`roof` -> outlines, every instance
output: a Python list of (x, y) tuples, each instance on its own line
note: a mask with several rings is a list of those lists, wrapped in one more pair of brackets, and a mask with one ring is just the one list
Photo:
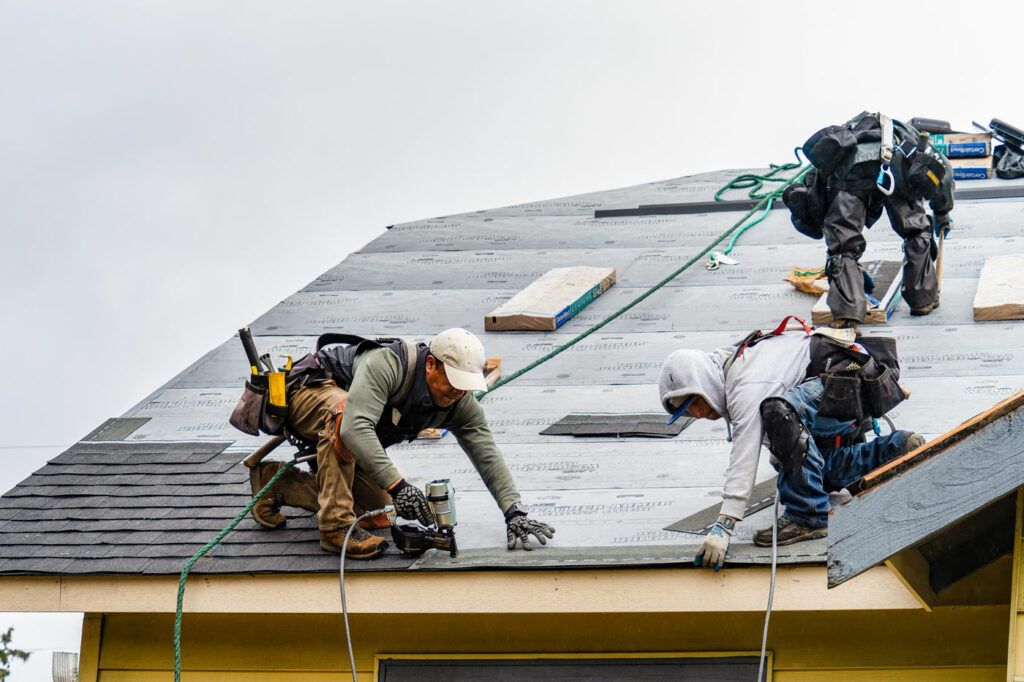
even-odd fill
[[(459, 558), (432, 552), (415, 561), (394, 554), (374, 562), (352, 562), (352, 570), (638, 566), (691, 563), (701, 535), (663, 530), (666, 526), (717, 504), (730, 449), (722, 422), (698, 422), (673, 439), (593, 438), (538, 434), (567, 413), (660, 413), (656, 384), (659, 367), (669, 352), (684, 345), (708, 350), (739, 339), (755, 327), (770, 328), (789, 313), (808, 315), (815, 299), (780, 281), (792, 266), (821, 266), (825, 244), (806, 239), (791, 228), (786, 211), (772, 211), (765, 221), (741, 237), (733, 254), (741, 264), (711, 272), (698, 264), (600, 331), (483, 399), (484, 409), (527, 504), (558, 529), (552, 544), (531, 553), (505, 551), (503, 517), (452, 436), (392, 447), (390, 453), (405, 476), (416, 483), (449, 476), (457, 488)], [(429, 338), (440, 329), (459, 325), (481, 335), (489, 356), (500, 356), (508, 375), (617, 310), (700, 251), (742, 216), (742, 212), (594, 217), (594, 210), (708, 201), (723, 184), (741, 171), (722, 171), (625, 188), (397, 225), (250, 324), (261, 353), (303, 355), (322, 331)], [(247, 471), (239, 460), (265, 440), (237, 433), (226, 422), (249, 368), (237, 338), (227, 339), (122, 416), (91, 434), (0, 498), (0, 574), (176, 574), (191, 555), (231, 520), (248, 498)], [(954, 212), (955, 231), (946, 244), (942, 306), (926, 318), (911, 317), (903, 302), (885, 327), (865, 327), (866, 333), (898, 338), (905, 384), (914, 395), (891, 414), (898, 426), (935, 436), (1021, 387), (1024, 368), (1014, 323), (974, 323), (971, 304), (983, 256), (1024, 250), (1020, 227), (1024, 201), (1012, 198), (960, 200)], [(553, 266), (615, 266), (617, 284), (556, 332), (483, 332), (483, 316)], [(194, 573), (322, 572), (335, 570), (338, 557), (321, 552), (311, 515), (298, 511), (285, 529), (268, 532), (248, 518), (194, 569)], [(751, 533), (768, 524), (768, 509), (738, 525), (729, 563), (768, 563), (771, 553), (749, 544)], [(865, 259), (901, 259), (900, 242), (883, 219), (870, 231)], [(825, 564), (823, 540), (779, 548), (780, 562)], [(1024, 188), (1024, 183), (991, 180), (970, 182), (969, 187)], [(757, 480), (774, 476), (765, 456)]]
[(873, 566), (911, 548), (917, 548), (928, 565), (929, 590), (934, 593), (1012, 550), (1016, 516), (1016, 490), (1024, 485), (1024, 430), (1018, 413), (1024, 402), (1024, 390), (918, 449), (885, 465), (849, 488), (857, 494), (834, 509), (829, 534), (829, 585), (838, 585)]

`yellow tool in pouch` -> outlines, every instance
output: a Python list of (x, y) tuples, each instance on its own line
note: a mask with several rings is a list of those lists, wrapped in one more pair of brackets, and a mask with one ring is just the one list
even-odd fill
[(267, 374), (269, 382), (269, 404), (275, 407), (283, 408), (287, 407), (285, 383), (286, 372), (272, 372)]

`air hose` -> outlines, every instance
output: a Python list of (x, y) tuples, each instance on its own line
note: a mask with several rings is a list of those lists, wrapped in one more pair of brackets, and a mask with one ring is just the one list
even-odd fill
[[(758, 203), (740, 219), (697, 254), (666, 277), (631, 301), (588, 329), (529, 364), (495, 383), (486, 393), (490, 393), (558, 355), (599, 330), (645, 300), (700, 260), (719, 244), (743, 226), (730, 242), (729, 250), (740, 235), (763, 220), (775, 200), (781, 196), (786, 187), (801, 180), (813, 166), (800, 167), (798, 155), (796, 164), (771, 165), (771, 170), (763, 175), (745, 174), (733, 179), (715, 194), (715, 200), (721, 200), (719, 195), (728, 189), (740, 189), (752, 187), (749, 197), (760, 199)], [(173, 640), (175, 653), (175, 682), (180, 682), (181, 669), (180, 656), (180, 639), (185, 583), (191, 569), (198, 560), (222, 541), (238, 524), (286, 471), (297, 463), (293, 460), (285, 464), (228, 525), (190, 558), (180, 574)], [(765, 181), (784, 183), (770, 192), (756, 194)], [(788, 178), (771, 177), (777, 172), (799, 168), (798, 172)], [(744, 227), (744, 221), (763, 209), (762, 215)], [(475, 396), (479, 400), (485, 393), (476, 391)]]

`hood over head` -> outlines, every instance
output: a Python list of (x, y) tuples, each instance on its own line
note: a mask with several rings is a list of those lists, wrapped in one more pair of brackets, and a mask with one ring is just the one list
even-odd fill
[(727, 415), (725, 395), (725, 380), (724, 373), (717, 357), (698, 350), (680, 349), (670, 354), (662, 366), (659, 379), (659, 392), (663, 407), (670, 415), (675, 411), (669, 403), (669, 399), (686, 396), (701, 395), (717, 413), (723, 416)]

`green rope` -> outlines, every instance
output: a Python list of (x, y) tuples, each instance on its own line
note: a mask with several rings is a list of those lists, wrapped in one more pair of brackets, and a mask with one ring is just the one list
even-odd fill
[[(773, 207), (774, 200), (781, 196), (781, 191), (794, 182), (798, 177), (784, 178), (771, 177), (778, 172), (800, 168), (801, 164), (799, 153), (801, 148), (794, 148), (794, 155), (797, 162), (779, 165), (770, 164), (771, 171), (762, 175), (750, 173), (738, 176), (718, 190), (714, 197), (715, 201), (724, 201), (721, 196), (726, 191), (730, 189), (742, 189), (751, 188), (748, 196), (754, 199), (769, 200), (763, 212), (752, 222), (742, 227), (735, 233), (727, 246), (722, 253), (726, 255), (731, 252), (738, 238), (748, 230), (763, 221), (769, 214)], [(785, 182), (782, 187), (767, 193), (758, 193), (765, 182)], [(798, 175), (801, 179), (809, 168)], [(743, 221), (752, 214), (748, 214)]]
[[(772, 170), (759, 179), (786, 183), (761, 197), (755, 197), (752, 189), (751, 197), (760, 199), (757, 205), (703, 250), (662, 280), (642, 294), (589, 329), (517, 371), (495, 383), (488, 392), (492, 392), (561, 353), (608, 324), (649, 297), (706, 255), (717, 245), (740, 227), (749, 218), (764, 207), (764, 211), (758, 219), (742, 228), (729, 243), (730, 250), (738, 236), (764, 219), (773, 203), (787, 186), (802, 179), (812, 166), (808, 166), (790, 178), (770, 178), (775, 172), (799, 168), (799, 164), (771, 165)], [(224, 539), (288, 469), (295, 465), (296, 461), (289, 461), (281, 469), (230, 523), (188, 561), (180, 574), (174, 632), (175, 666), (175, 682), (180, 682), (180, 636), (185, 582), (192, 567), (199, 559)], [(716, 193), (715, 199), (720, 201), (719, 196), (724, 190), (738, 186), (732, 181)], [(476, 391), (475, 396), (479, 399), (486, 394)]]
[(195, 563), (210, 550), (221, 542), (225, 536), (231, 532), (253, 507), (269, 490), (283, 474), (297, 463), (293, 460), (286, 463), (271, 479), (251, 500), (241, 512), (222, 530), (210, 541), (194, 554), (186, 564), (180, 575), (177, 598), (177, 605), (174, 630), (175, 672), (174, 678), (176, 682), (180, 682), (181, 671), (180, 654), (180, 637), (185, 583), (190, 571)]
[(810, 271), (803, 271), (794, 269), (792, 274), (796, 277), (805, 277), (813, 275), (821, 275), (825, 273), (826, 267), (824, 266), (818, 270)]
[[(714, 247), (724, 240), (760, 209), (766, 205), (765, 213), (770, 210), (771, 202), (778, 198), (787, 186), (802, 179), (805, 174), (811, 169), (810, 164), (789, 179), (781, 178), (776, 180), (786, 183), (767, 195), (752, 209), (730, 228), (724, 232), (704, 249), (651, 288), (592, 327), (524, 367), (495, 383), (487, 392), (492, 392), (559, 354), (600, 329), (643, 301), (712, 251)], [(763, 220), (764, 214), (759, 219), (743, 228), (742, 232)], [(479, 400), (485, 393), (477, 392), (476, 396)]]
[(785, 182), (788, 186), (792, 179), (773, 177), (778, 172), (797, 169), (802, 165), (799, 154), (801, 148), (794, 148), (795, 162), (779, 165), (769, 163), (770, 171), (764, 174), (758, 174), (750, 173), (742, 174), (734, 178), (716, 192), (714, 196), (714, 201), (726, 201), (720, 197), (725, 192), (731, 189), (750, 189), (748, 196), (753, 199), (763, 199), (776, 192), (759, 193), (765, 182)]

